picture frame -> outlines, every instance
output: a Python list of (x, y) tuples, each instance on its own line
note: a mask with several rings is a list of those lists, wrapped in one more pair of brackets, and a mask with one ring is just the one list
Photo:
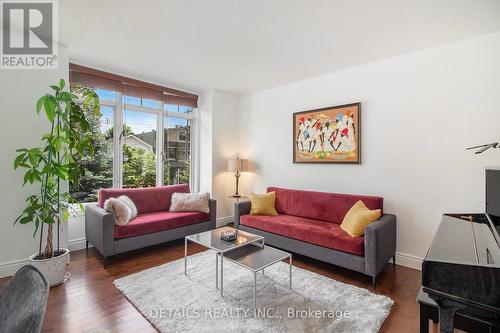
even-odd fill
[(354, 103), (310, 110), (293, 113), (293, 163), (316, 163), (361, 164), (361, 103)]

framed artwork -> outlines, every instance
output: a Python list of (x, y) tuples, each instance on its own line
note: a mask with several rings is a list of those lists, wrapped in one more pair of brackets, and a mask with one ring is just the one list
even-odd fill
[(345, 105), (324, 108), (320, 109), (298, 112), (293, 114), (293, 163), (328, 163), (361, 164), (361, 103), (354, 103)]

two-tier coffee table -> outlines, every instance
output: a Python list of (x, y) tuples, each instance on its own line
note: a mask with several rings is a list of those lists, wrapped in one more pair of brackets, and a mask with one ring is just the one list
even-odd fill
[(236, 249), (226, 254), (225, 258), (230, 261), (235, 263), (249, 270), (253, 273), (254, 282), (253, 303), (255, 309), (257, 306), (257, 272), (261, 271), (264, 275), (264, 269), (283, 260), (288, 259), (289, 263), (289, 288), (292, 289), (292, 255), (284, 251), (266, 245), (263, 247), (259, 247), (251, 243), (250, 245)]
[(221, 296), (223, 296), (223, 263), (225, 259), (235, 263), (251, 271), (254, 275), (254, 307), (256, 307), (256, 286), (257, 272), (262, 271), (264, 274), (264, 269), (280, 261), (287, 259), (289, 260), (289, 287), (292, 288), (292, 255), (284, 251), (273, 248), (264, 244), (264, 237), (247, 232), (239, 230), (239, 238), (231, 242), (223, 241), (220, 237), (221, 233), (227, 231), (235, 229), (228, 227), (224, 227), (213, 230), (192, 235), (185, 237), (185, 273), (187, 276), (187, 246), (189, 241), (199, 244), (216, 252), (216, 288), (219, 288), (218, 276), (219, 278), (219, 256), (220, 258), (220, 288)]
[(239, 231), (239, 237), (235, 241), (229, 242), (225, 241), (220, 238), (222, 232), (233, 230), (233, 228), (227, 227), (220, 228), (187, 236), (185, 238), (185, 273), (187, 276), (187, 249), (188, 241), (196, 243), (216, 252), (216, 288), (218, 288), (218, 278), (219, 272), (218, 266), (219, 258), (218, 260), (219, 255), (221, 259), (220, 267), (221, 275), (220, 287), (221, 295), (223, 295), (223, 263), (225, 254), (229, 252), (250, 244), (257, 244), (257, 246), (264, 247), (264, 237), (243, 231)]

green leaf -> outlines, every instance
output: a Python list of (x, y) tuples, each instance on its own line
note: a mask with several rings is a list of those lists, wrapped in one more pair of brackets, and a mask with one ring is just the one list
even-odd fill
[(53, 142), (54, 146), (57, 151), (60, 151), (62, 147), (62, 141), (61, 137), (56, 137)]
[(29, 162), (30, 160), (31, 165), (36, 166), (38, 164), (39, 158), (38, 153), (34, 151), (30, 151), (28, 154)]
[(44, 100), (44, 107), (47, 117), (50, 122), (53, 122), (55, 118), (55, 109), (56, 107), (54, 102), (48, 97), (50, 96), (46, 96), (46, 97)]
[(39, 114), (44, 104), (45, 100), (45, 96), (43, 96), (39, 98), (36, 104), (36, 112)]
[(23, 186), (30, 181), (31, 174), (31, 170), (28, 170), (25, 174), (23, 178)]
[(35, 219), (35, 229), (33, 235), (34, 238), (38, 230), (40, 224), (40, 220), (39, 216), (36, 216)]
[(64, 210), (62, 213), (62, 220), (64, 221), (68, 221), (70, 214), (68, 210)]
[(33, 178), (40, 182), (42, 182), (42, 180), (40, 172), (36, 170), (33, 170)]
[(26, 224), (31, 222), (32, 221), (32, 217), (30, 216), (25, 216), (19, 220), (19, 223), (22, 224)]
[(26, 153), (21, 153), (23, 154), (18, 155), (15, 160), (14, 163), (14, 169), (17, 169), (23, 162), (24, 164)]
[(61, 90), (63, 90), (65, 86), (65, 81), (64, 79), (60, 79), (59, 84), (60, 91)]
[(54, 91), (59, 92), (61, 89), (60, 90), (59, 86), (55, 85), (50, 85), (50, 86)]
[(19, 216), (15, 219), (14, 224), (15, 224), (24, 216), (24, 212), (23, 214)]
[(59, 97), (67, 103), (71, 103), (73, 100), (71, 94), (68, 92), (64, 91), (60, 93)]

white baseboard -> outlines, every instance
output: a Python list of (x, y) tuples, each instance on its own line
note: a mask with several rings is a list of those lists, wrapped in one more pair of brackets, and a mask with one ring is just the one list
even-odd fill
[[(71, 251), (69, 252), (85, 249), (86, 245), (86, 238), (84, 237), (82, 238), (71, 240), (68, 241), (68, 249)], [(93, 245), (89, 244), (89, 248), (92, 247), (92, 246)]]
[(28, 259), (19, 259), (21, 260), (16, 260), (8, 262), (2, 263), (0, 263), (0, 278), (7, 277), (14, 275), (15, 272), (25, 265), (28, 264)]
[(235, 222), (234, 221), (234, 216), (228, 216), (226, 217), (218, 218), (216, 222), (216, 227), (218, 228), (224, 226), (225, 226), (229, 223)]
[(418, 270), (421, 270), (421, 266), (422, 264), (423, 258), (418, 257), (411, 255), (399, 252), (397, 252), (396, 255), (396, 264), (399, 265), (411, 268)]

